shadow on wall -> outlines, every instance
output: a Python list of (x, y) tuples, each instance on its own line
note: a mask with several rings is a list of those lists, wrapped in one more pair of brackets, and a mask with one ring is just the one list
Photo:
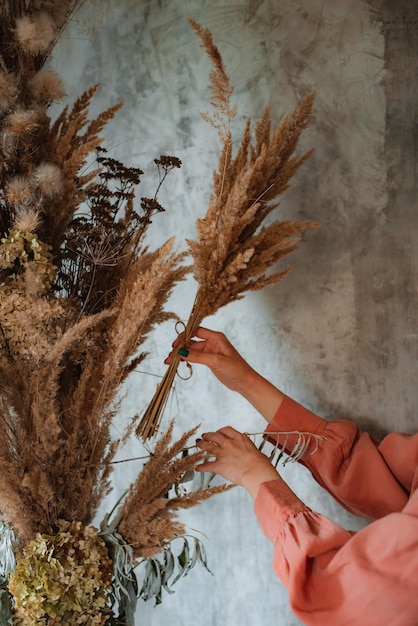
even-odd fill
[(326, 14), (311, 45), (312, 56), (306, 61), (312, 74), (323, 73), (316, 86), (318, 94), (310, 140), (316, 148), (315, 154), (299, 174), (293, 189), (283, 200), (283, 214), (317, 219), (321, 229), (307, 235), (301, 249), (291, 260), (293, 270), (287, 280), (263, 293), (263, 303), (272, 319), (283, 360), (292, 364), (284, 383), (296, 398), (328, 417), (348, 417), (379, 434), (392, 430), (415, 431), (418, 389), (416, 383), (418, 348), (418, 208), (415, 169), (417, 150), (417, 82), (412, 80), (418, 68), (418, 7), (405, 2), (395, 7), (388, 2), (369, 2), (370, 31), (366, 32), (358, 11), (341, 26), (338, 53), (324, 65), (319, 50), (330, 31)]

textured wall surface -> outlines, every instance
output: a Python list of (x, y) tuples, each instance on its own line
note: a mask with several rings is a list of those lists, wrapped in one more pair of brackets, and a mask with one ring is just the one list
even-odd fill
[[(298, 252), (291, 259), (292, 271), (283, 283), (234, 303), (206, 323), (210, 327), (225, 331), (245, 357), (285, 392), (326, 418), (348, 418), (377, 433), (391, 430), (416, 431), (417, 423), (418, 292), (417, 95), (418, 43), (418, 3), (404, 0), (325, 0), (108, 0), (86, 5), (58, 46), (52, 63), (66, 83), (70, 102), (84, 89), (100, 81), (102, 86), (93, 108), (96, 112), (124, 99), (125, 107), (106, 132), (106, 144), (112, 155), (147, 172), (140, 195), (152, 194), (156, 181), (151, 161), (160, 154), (174, 154), (183, 160), (183, 169), (169, 177), (160, 201), (168, 210), (155, 219), (149, 245), (156, 246), (173, 234), (182, 248), (186, 237), (193, 237), (195, 219), (205, 213), (218, 153), (217, 137), (199, 116), (208, 106), (207, 78), (210, 66), (186, 19), (188, 15), (211, 29), (224, 57), (236, 93), (238, 135), (246, 115), (257, 119), (266, 103), (270, 103), (276, 122), (312, 88), (318, 91), (312, 123), (304, 135), (302, 149), (315, 148), (315, 153), (298, 174), (280, 207), (282, 217), (318, 220), (321, 228), (307, 233)], [(271, 570), (272, 547), (257, 526), (249, 497), (238, 488), (211, 500), (184, 516), (188, 526), (204, 534), (212, 576), (198, 568), (177, 584), (175, 595), (165, 594), (161, 607), (140, 602), (137, 625), (206, 626), (255, 626), (268, 623), (293, 626), (299, 623), (288, 607), (286, 591)], [(175, 417), (179, 432), (201, 421), (204, 431), (230, 424), (241, 430), (262, 431), (263, 421), (244, 401), (221, 387), (208, 371), (197, 368), (190, 381), (178, 381), (165, 420)], [(150, 356), (130, 382), (121, 420), (147, 405), (176, 331), (169, 323), (156, 331), (149, 342)], [(282, 472), (299, 497), (346, 528), (357, 529), (364, 524), (341, 509), (313, 481), (304, 469), (290, 464)], [(182, 319), (188, 317), (196, 286), (191, 279), (177, 290), (170, 305)], [(115, 472), (115, 486), (120, 493), (138, 469), (138, 463), (126, 463)], [(140, 444), (133, 442), (125, 455), (136, 456), (145, 453)]]

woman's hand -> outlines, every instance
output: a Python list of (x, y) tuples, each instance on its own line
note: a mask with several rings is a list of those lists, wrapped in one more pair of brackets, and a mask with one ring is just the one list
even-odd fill
[(283, 481), (266, 456), (260, 452), (247, 435), (241, 433), (231, 427), (227, 426), (216, 431), (203, 434), (202, 439), (197, 442), (198, 447), (208, 453), (210, 460), (199, 465), (195, 469), (202, 472), (215, 472), (235, 484), (243, 486), (255, 500), (260, 483), (275, 480)]
[(284, 396), (280, 391), (258, 373), (249, 365), (232, 345), (223, 333), (213, 331), (199, 326), (193, 339), (184, 346), (181, 334), (173, 344), (173, 351), (164, 362), (169, 363), (175, 350), (183, 359), (191, 363), (202, 364), (209, 367), (218, 380), (228, 388), (239, 393), (250, 402), (265, 419), (270, 422), (273, 418)]
[[(194, 335), (198, 340), (191, 339), (186, 346), (182, 346), (182, 335), (179, 336), (173, 344), (173, 348), (186, 360), (192, 363), (200, 363), (205, 365), (210, 368), (219, 381), (229, 389), (240, 392), (247, 379), (257, 374), (240, 355), (223, 333), (212, 331), (202, 327), (199, 327)], [(165, 362), (169, 363), (173, 353), (171, 353)]]

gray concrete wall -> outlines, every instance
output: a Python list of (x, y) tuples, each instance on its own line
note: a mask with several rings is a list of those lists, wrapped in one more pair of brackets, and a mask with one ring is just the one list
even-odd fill
[[(321, 228), (306, 235), (299, 251), (291, 259), (293, 270), (284, 282), (234, 304), (206, 322), (210, 327), (225, 331), (245, 357), (284, 391), (327, 418), (350, 418), (378, 433), (390, 430), (416, 431), (417, 423), (418, 272), (417, 127), (417, 1), (362, 0), (206, 0), (108, 0), (87, 4), (58, 47), (52, 63), (65, 80), (70, 101), (98, 80), (103, 85), (94, 105), (96, 112), (123, 99), (126, 107), (107, 129), (106, 139), (112, 155), (146, 170), (141, 196), (154, 191), (152, 160), (161, 153), (176, 154), (184, 163), (182, 171), (170, 177), (161, 198), (168, 211), (156, 219), (150, 245), (156, 246), (174, 233), (181, 248), (186, 238), (194, 236), (194, 220), (205, 212), (211, 188), (211, 173), (217, 162), (218, 144), (213, 132), (199, 117), (208, 107), (207, 78), (210, 66), (186, 20), (188, 15), (210, 28), (223, 54), (233, 84), (239, 113), (236, 129), (239, 134), (244, 116), (257, 117), (269, 101), (276, 121), (314, 87), (318, 92), (311, 126), (303, 138), (303, 148), (315, 147), (315, 153), (298, 175), (282, 202), (281, 217), (317, 219)], [(185, 517), (189, 526), (203, 533), (213, 576), (195, 569), (159, 607), (140, 603), (137, 625), (255, 626), (270, 623), (293, 626), (299, 623), (288, 608), (286, 592), (271, 570), (272, 548), (255, 523), (250, 498), (238, 488), (206, 503)], [(179, 431), (201, 421), (204, 431), (229, 423), (244, 431), (261, 431), (263, 420), (242, 400), (221, 387), (206, 371), (196, 369), (191, 381), (178, 381), (165, 420), (175, 417)], [(121, 420), (147, 405), (175, 332), (171, 324), (162, 326), (150, 339), (150, 356), (140, 372), (133, 375)], [(293, 488), (307, 503), (347, 528), (359, 528), (363, 525), (330, 500), (303, 469), (290, 465), (282, 472)], [(196, 287), (192, 279), (178, 289), (170, 304), (181, 318), (187, 318)], [(115, 473), (116, 490), (122, 490), (139, 466), (129, 462)], [(139, 443), (132, 443), (127, 456), (144, 453)]]

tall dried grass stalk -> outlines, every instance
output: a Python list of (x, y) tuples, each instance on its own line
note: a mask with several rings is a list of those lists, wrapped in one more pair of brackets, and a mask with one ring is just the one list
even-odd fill
[(214, 495), (223, 492), (230, 487), (225, 485), (202, 488), (169, 498), (168, 493), (172, 485), (180, 485), (184, 475), (193, 470), (196, 465), (205, 459), (206, 454), (200, 450), (189, 455), (182, 453), (186, 448), (188, 440), (198, 431), (196, 427), (185, 433), (173, 444), (171, 443), (173, 427), (172, 422), (168, 428), (161, 436), (154, 448), (153, 452), (136, 481), (131, 487), (128, 495), (119, 513), (119, 531), (132, 547), (136, 557), (149, 557), (160, 552), (171, 540), (186, 533), (184, 525), (177, 520), (177, 511), (192, 507)]
[[(266, 225), (266, 219), (279, 205), (279, 200), (299, 168), (311, 155), (312, 150), (300, 155), (295, 154), (302, 131), (306, 128), (312, 111), (314, 92), (307, 95), (298, 107), (284, 117), (276, 128), (272, 129), (270, 109), (266, 107), (260, 120), (254, 126), (254, 142), (251, 136), (251, 119), (247, 120), (239, 148), (234, 157), (232, 153), (233, 140), (230, 123), (236, 112), (231, 103), (232, 89), (221, 56), (209, 30), (190, 20), (191, 24), (213, 64), (210, 76), (211, 103), (214, 109), (214, 115), (205, 114), (204, 118), (217, 130), (222, 144), (218, 168), (214, 173), (214, 188), (205, 217), (197, 220), (197, 240), (188, 240), (189, 251), (193, 259), (193, 271), (198, 287), (194, 304), (183, 334), (183, 343), (187, 343), (203, 320), (228, 303), (241, 299), (247, 291), (253, 291), (278, 282), (288, 274), (289, 268), (273, 272), (269, 271), (286, 256), (296, 250), (303, 231), (317, 226), (313, 221), (273, 221)], [(137, 429), (137, 435), (145, 440), (156, 434), (181, 358), (175, 354)]]
[[(175, 251), (173, 238), (153, 252), (143, 244), (152, 216), (163, 209), (155, 199), (142, 198), (140, 210), (135, 208), (136, 189), (143, 171), (125, 166), (100, 149), (102, 131), (122, 105), (118, 103), (91, 120), (88, 107), (99, 86), (92, 86), (52, 122), (47, 112), (51, 104), (66, 93), (58, 76), (46, 67), (48, 56), (67, 21), (83, 3), (77, 0), (6, 0), (0, 7), (0, 417), (0, 510), (2, 519), (10, 523), (23, 543), (39, 532), (52, 533), (60, 518), (89, 524), (110, 485), (111, 460), (135, 424), (135, 417), (119, 440), (112, 436), (112, 421), (119, 408), (120, 385), (145, 356), (140, 347), (155, 326), (175, 315), (165, 310), (172, 288), (190, 272), (184, 261), (185, 254)], [(155, 162), (166, 174), (181, 163), (175, 157), (163, 157)]]

